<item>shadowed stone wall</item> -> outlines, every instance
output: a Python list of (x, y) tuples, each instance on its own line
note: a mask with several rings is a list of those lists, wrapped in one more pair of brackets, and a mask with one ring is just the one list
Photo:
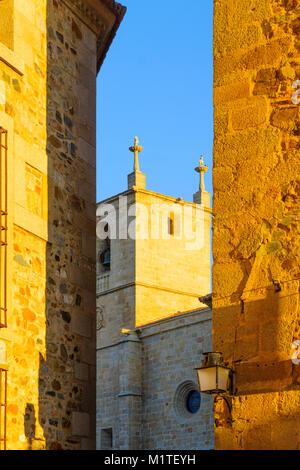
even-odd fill
[(236, 369), (236, 396), (233, 400), (232, 425), (225, 409), (219, 401), (215, 411), (216, 424), (215, 433), (217, 449), (299, 449), (300, 379), (299, 365), (292, 362), (293, 342), (300, 339), (299, 322), (299, 240), (297, 236), (297, 199), (299, 195), (299, 105), (292, 102), (295, 81), (300, 78), (299, 57), (299, 3), (295, 0), (214, 0), (214, 130), (214, 158), (213, 181), (214, 190), (213, 211), (213, 349), (223, 352), (225, 360)]

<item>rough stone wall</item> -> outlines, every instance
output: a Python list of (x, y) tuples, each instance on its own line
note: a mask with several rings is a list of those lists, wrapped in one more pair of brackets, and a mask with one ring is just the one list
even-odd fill
[(184, 383), (192, 384), (192, 389), (197, 389), (197, 377), (194, 369), (201, 361), (201, 352), (211, 349), (211, 311), (205, 309), (201, 311), (188, 312), (123, 334), (119, 342), (98, 351), (98, 374), (99, 386), (97, 390), (97, 448), (108, 449), (104, 430), (112, 429), (112, 449), (212, 449), (214, 445), (213, 424), (213, 409), (211, 397), (202, 395), (201, 409), (195, 414), (188, 413), (185, 408), (185, 392), (178, 395), (177, 391)]
[[(17, 32), (12, 38), (10, 44), (1, 42), (0, 81), (2, 88), (2, 94), (0, 108), (0, 125), (8, 131), (8, 177), (7, 181), (8, 193), (8, 272), (7, 293), (8, 299), (7, 328), (0, 328), (0, 340), (6, 345), (6, 360), (8, 367), (7, 413), (7, 449), (37, 449), (46, 447), (43, 427), (39, 421), (39, 376), (40, 358), (46, 355), (46, 332), (45, 317), (47, 214), (44, 210), (46, 204), (47, 188), (43, 175), (47, 174), (46, 135), (46, 75), (47, 65), (46, 42), (46, 4), (37, 1), (23, 2), (16, 0), (5, 4), (12, 9), (6, 18), (11, 18)], [(4, 184), (3, 173), (0, 184)]]
[(300, 78), (299, 57), (299, 3), (295, 0), (214, 0), (214, 122), (215, 126), (213, 184), (214, 188), (213, 215), (213, 349), (223, 352), (225, 360), (233, 364), (236, 371), (236, 396), (233, 400), (232, 423), (227, 419), (225, 407), (218, 403), (216, 407), (216, 449), (300, 449), (299, 418), (299, 365), (292, 363), (293, 341), (300, 339), (299, 322), (299, 240), (297, 236), (297, 199), (299, 195), (299, 105), (292, 103), (293, 82)]
[[(0, 328), (1, 365), (8, 366), (7, 425), (7, 449), (86, 449), (95, 447), (95, 280), (95, 103), (97, 64), (97, 48), (103, 39), (88, 25), (95, 17), (76, 14), (73, 10), (83, 6), (82, 2), (70, 2), (59, 0), (14, 0), (14, 2), (0, 2), (0, 26), (3, 17), (1, 8), (11, 7), (13, 40), (10, 44), (0, 41), (0, 126), (8, 131), (8, 278), (7, 287), (8, 301), (7, 328)], [(95, 3), (98, 9), (103, 8), (102, 29), (108, 35), (115, 16), (100, 2)], [(3, 270), (1, 265), (1, 292)], [(1, 186), (5, 179), (1, 173)]]
[[(64, 447), (71, 449), (92, 447), (95, 434), (95, 279), (95, 145), (95, 128), (96, 114), (95, 110), (96, 80), (96, 35), (62, 2), (54, 1), (47, 9), (47, 35), (48, 57), (47, 82), (47, 125), (49, 242), (47, 248), (47, 319), (48, 327), (46, 331), (47, 351), (46, 363), (41, 366), (40, 382), (45, 394), (41, 404), (46, 412), (48, 406), (54, 406), (56, 426), (47, 423), (47, 435)], [(49, 377), (48, 370), (58, 370), (54, 382)]]

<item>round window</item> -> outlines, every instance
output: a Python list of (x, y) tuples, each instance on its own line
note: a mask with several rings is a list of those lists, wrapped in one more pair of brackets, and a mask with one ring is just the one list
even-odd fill
[(183, 418), (189, 419), (193, 418), (196, 413), (200, 410), (201, 402), (201, 397), (196, 385), (193, 381), (187, 381), (180, 384), (177, 389), (175, 393), (174, 400), (174, 404), (175, 410), (177, 415)]
[(199, 392), (195, 390), (188, 392), (186, 406), (188, 411), (193, 414), (198, 413), (196, 412), (200, 409), (201, 401), (201, 396)]

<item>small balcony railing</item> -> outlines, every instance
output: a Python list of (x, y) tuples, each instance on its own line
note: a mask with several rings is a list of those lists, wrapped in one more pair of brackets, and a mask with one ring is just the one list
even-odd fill
[(97, 279), (96, 289), (96, 293), (99, 294), (109, 289), (109, 274), (103, 274), (105, 275), (98, 276)]

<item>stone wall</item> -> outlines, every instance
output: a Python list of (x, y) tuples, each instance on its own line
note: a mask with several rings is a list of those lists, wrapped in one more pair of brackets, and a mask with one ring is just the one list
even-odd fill
[(299, 105), (292, 103), (294, 81), (300, 78), (299, 56), (299, 3), (295, 0), (214, 0), (214, 124), (215, 128), (213, 182), (214, 190), (213, 211), (214, 215), (213, 232), (213, 349), (223, 352), (225, 360), (236, 368), (236, 396), (233, 400), (232, 425), (221, 404), (216, 407), (216, 431), (216, 449), (300, 449), (300, 435), (296, 425), (299, 420), (299, 365), (292, 363), (293, 341), (300, 339), (299, 322), (299, 259), (297, 233), (297, 198), (299, 194)]
[[(10, 7), (10, 15), (15, 31), (9, 44), (5, 41), (0, 43), (0, 81), (3, 91), (0, 107), (0, 125), (8, 131), (8, 228), (7, 313), (7, 328), (0, 328), (0, 341), (6, 345), (6, 361), (8, 368), (7, 409), (7, 449), (39, 449), (45, 447), (45, 438), (39, 412), (40, 396), (39, 392), (40, 358), (46, 356), (46, 326), (45, 322), (46, 302), (45, 294), (46, 287), (47, 203), (47, 180), (43, 177), (47, 174), (46, 133), (47, 100), (46, 94), (47, 47), (46, 40), (46, 5), (36, 1), (15, 2), (4, 2), (5, 8)], [(1, 185), (4, 184), (4, 174), (1, 174)]]
[[(136, 203), (141, 216), (140, 206), (143, 207), (144, 214), (141, 219), (145, 222), (144, 233), (140, 232), (137, 236), (135, 249), (136, 303), (135, 309), (136, 326), (144, 325), (150, 322), (162, 319), (175, 312), (182, 312), (197, 308), (199, 304), (199, 297), (210, 293), (210, 242), (211, 212), (209, 207), (204, 207), (197, 204), (184, 201), (146, 190), (136, 190)], [(174, 221), (174, 232), (171, 236), (168, 232), (168, 219), (172, 214)], [(196, 209), (202, 214), (199, 218)]]
[[(103, 240), (97, 237), (97, 303), (98, 315), (101, 317), (97, 333), (97, 345), (102, 347), (113, 344), (120, 339), (122, 328), (133, 329), (135, 328), (135, 261), (135, 240), (129, 238), (120, 239), (119, 236), (115, 239), (111, 239), (110, 243), (111, 251), (110, 255), (111, 261), (109, 270), (104, 272), (102, 270), (99, 256), (102, 251)], [(118, 196), (105, 201), (106, 207), (111, 207), (112, 221), (116, 219), (117, 227), (117, 235), (119, 232), (120, 209)], [(122, 193), (124, 203), (125, 213), (124, 221), (126, 229), (128, 224), (133, 222), (132, 217), (127, 219), (126, 214), (135, 200), (135, 192)], [(97, 224), (98, 224), (103, 217), (97, 216)]]
[[(8, 199), (7, 328), (0, 328), (1, 367), (8, 368), (7, 411), (7, 449), (85, 449), (95, 447), (95, 311), (96, 307), (95, 228), (95, 103), (97, 63), (106, 51), (105, 44), (110, 44), (115, 18), (115, 2), (70, 2), (62, 0), (15, 0), (0, 2), (0, 27), (5, 15), (12, 39), (9, 43), (0, 36), (0, 126), (8, 132), (8, 173), (7, 177)], [(3, 268), (1, 259), (1, 295), (3, 287)], [(1, 170), (1, 191), (4, 186), (5, 176)]]
[[(60, 432), (57, 442), (65, 448), (79, 448), (84, 438), (84, 446), (92, 447), (95, 434), (95, 351), (95, 233), (96, 149), (95, 131), (96, 113), (95, 107), (96, 81), (97, 36), (77, 18), (63, 2), (53, 2), (53, 6), (48, 7), (47, 21), (48, 55), (47, 89), (48, 208), (49, 226), (49, 241), (47, 249), (47, 322), (46, 339), (48, 347), (46, 361), (43, 365), (40, 379), (46, 393), (52, 397), (43, 399), (43, 409), (55, 403), (57, 426)], [(58, 370), (54, 386), (47, 371)], [(52, 428), (53, 439), (58, 432)]]
[[(98, 371), (98, 383), (102, 385), (97, 388), (97, 448), (105, 449), (212, 449), (214, 445), (213, 426), (213, 410), (211, 397), (202, 394), (201, 408), (195, 415), (188, 412), (185, 405), (186, 394), (185, 389), (197, 389), (197, 376), (194, 370), (202, 361), (202, 352), (211, 349), (211, 312), (208, 308), (175, 316), (140, 328), (122, 335), (120, 341), (108, 347), (99, 348), (97, 355)], [(112, 436), (111, 448), (107, 444), (106, 433), (109, 429)]]
[(194, 369), (202, 363), (202, 353), (211, 350), (212, 345), (211, 328), (211, 310), (203, 309), (172, 318), (150, 325), (141, 328), (141, 333), (143, 365), (142, 429), (143, 449), (197, 449), (206, 450), (214, 448), (213, 422), (213, 408), (211, 396), (201, 394), (201, 406), (199, 412), (192, 414), (186, 411), (184, 400), (185, 395), (184, 386), (192, 383), (194, 389), (198, 389), (197, 375)]

